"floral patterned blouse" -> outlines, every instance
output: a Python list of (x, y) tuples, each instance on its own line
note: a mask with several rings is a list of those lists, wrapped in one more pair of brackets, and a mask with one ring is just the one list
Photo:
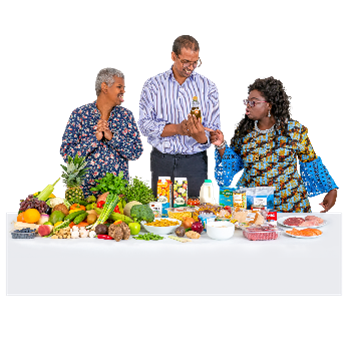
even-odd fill
[(108, 172), (114, 173), (116, 175), (123, 170), (125, 179), (129, 179), (128, 166), (128, 160), (135, 160), (139, 158), (143, 152), (143, 148), (139, 132), (134, 118), (132, 112), (121, 106), (115, 106), (111, 112), (108, 122), (108, 126), (113, 135), (112, 139), (109, 141), (104, 138), (100, 141), (97, 140), (95, 134), (97, 124), (101, 116), (96, 106), (96, 100), (92, 103), (84, 105), (74, 110), (70, 117), (63, 136), (60, 152), (66, 163), (68, 156), (74, 157), (76, 154), (86, 157), (88, 170), (82, 188), (85, 196), (91, 195), (90, 189), (96, 185), (95, 180), (101, 178)]
[[(275, 186), (274, 206), (275, 210), (285, 212), (311, 212), (308, 196), (314, 196), (331, 190), (337, 187), (331, 176), (319, 157), (317, 157), (308, 137), (307, 128), (296, 121), (288, 121), (288, 137), (277, 135), (273, 132), (262, 134), (254, 130), (239, 140), (234, 148), (227, 147), (222, 159), (216, 149), (215, 156), (216, 161), (215, 174), (216, 180), (221, 187), (230, 185), (235, 174), (244, 168), (243, 175), (235, 186), (240, 187)], [(301, 176), (297, 170), (297, 159), (299, 159)]]

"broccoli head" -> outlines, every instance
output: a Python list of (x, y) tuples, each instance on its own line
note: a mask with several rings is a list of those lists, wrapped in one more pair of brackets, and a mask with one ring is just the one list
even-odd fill
[(154, 214), (150, 207), (147, 205), (135, 205), (131, 208), (130, 213), (130, 215), (133, 220), (139, 222), (143, 221), (143, 220), (147, 222), (152, 222), (154, 219)]

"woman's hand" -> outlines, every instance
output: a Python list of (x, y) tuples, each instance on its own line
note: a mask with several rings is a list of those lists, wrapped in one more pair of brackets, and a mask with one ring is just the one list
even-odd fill
[[(107, 120), (101, 119), (98, 121), (97, 128), (97, 134), (101, 132), (103, 135), (107, 140), (111, 140), (113, 136), (112, 132), (110, 131), (108, 127), (108, 123)], [(98, 139), (98, 136), (97, 137)]]
[(218, 129), (214, 131), (214, 130), (207, 128), (204, 129), (210, 132), (210, 140), (211, 144), (218, 146), (220, 146), (224, 141), (224, 137), (223, 133), (219, 130)]
[(324, 198), (322, 203), (319, 204), (322, 206), (323, 206), (324, 210), (320, 212), (323, 213), (328, 212), (335, 204), (337, 196), (337, 190), (333, 189), (335, 190), (331, 190), (329, 193), (328, 192)]

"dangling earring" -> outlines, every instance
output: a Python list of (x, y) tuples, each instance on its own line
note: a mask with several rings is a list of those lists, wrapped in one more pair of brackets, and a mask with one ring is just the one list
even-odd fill
[(270, 119), (271, 115), (270, 110), (269, 111), (268, 116)]

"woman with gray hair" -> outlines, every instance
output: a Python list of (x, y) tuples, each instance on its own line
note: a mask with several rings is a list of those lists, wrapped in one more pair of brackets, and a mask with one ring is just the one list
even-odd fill
[(67, 164), (68, 156), (75, 157), (75, 155), (86, 157), (88, 170), (82, 187), (84, 195), (87, 196), (91, 194), (90, 189), (96, 185), (95, 180), (104, 177), (107, 172), (117, 175), (121, 171), (123, 171), (125, 179), (129, 179), (128, 166), (128, 161), (138, 159), (143, 152), (143, 148), (140, 136), (135, 120), (131, 111), (119, 105), (124, 101), (125, 88), (124, 83), (124, 75), (121, 71), (111, 68), (107, 68), (100, 70), (97, 76), (95, 86), (97, 97), (96, 101), (82, 106), (74, 110), (70, 117), (63, 136), (60, 152)]

